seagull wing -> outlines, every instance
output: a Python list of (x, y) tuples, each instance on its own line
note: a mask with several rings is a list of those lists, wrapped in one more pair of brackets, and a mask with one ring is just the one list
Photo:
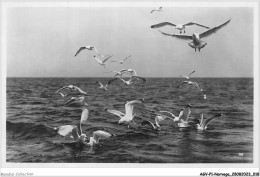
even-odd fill
[(83, 50), (87, 48), (85, 47), (80, 47), (78, 51), (76, 53), (74, 57), (75, 57)]
[(119, 78), (116, 77), (108, 81), (107, 85), (108, 83), (108, 85), (119, 79)]
[(111, 137), (112, 135), (110, 133), (100, 130), (96, 130), (98, 131), (93, 132), (93, 137), (97, 144), (98, 142), (99, 144), (99, 140), (102, 139), (107, 139)]
[(194, 71), (192, 71), (188, 76), (192, 75), (192, 74), (196, 72)]
[(183, 85), (188, 83), (190, 81), (182, 81), (177, 88), (179, 88), (183, 86)]
[(74, 140), (76, 141), (78, 138), (79, 137), (78, 130), (77, 126), (73, 125), (63, 125), (65, 126), (60, 126), (56, 128), (58, 134), (60, 134), (62, 136), (68, 136), (72, 135)]
[(201, 92), (201, 89), (198, 84), (199, 83), (193, 82), (193, 85), (197, 86)]
[(150, 125), (155, 129), (155, 127), (153, 123), (151, 121), (147, 120), (143, 120), (141, 123), (141, 126)]
[(65, 86), (61, 88), (56, 91), (55, 93), (57, 93), (64, 89), (69, 88), (69, 86)]
[(203, 122), (202, 120), (202, 127), (205, 129), (206, 126), (212, 121), (217, 118), (218, 118), (222, 116), (222, 114), (219, 114), (215, 115), (206, 119), (205, 118)]
[(125, 61), (130, 57), (132, 56), (130, 54), (129, 56), (123, 59), (122, 61), (124, 62)]
[(76, 86), (73, 87), (76, 89), (82, 94), (86, 95), (87, 93), (78, 87)]
[(158, 111), (161, 113), (167, 113), (171, 115), (171, 116), (175, 118), (176, 116), (172, 113), (168, 111)]
[(190, 117), (191, 111), (191, 109), (189, 107), (183, 110), (183, 118), (182, 119), (187, 122), (189, 117)]
[(110, 55), (112, 56), (109, 56), (102, 61), (102, 63), (105, 63), (108, 59), (112, 57), (114, 55)]
[(179, 39), (188, 40), (192, 40), (192, 36), (188, 35), (179, 35), (171, 34), (173, 35), (166, 33), (165, 33), (159, 30), (159, 32), (160, 32), (164, 35), (174, 37)]
[(231, 19), (226, 22), (216, 27), (210, 29), (204, 32), (199, 35), (201, 39), (202, 38), (207, 37), (212, 34), (216, 32), (220, 29), (228, 24), (231, 20)]
[(135, 104), (139, 104), (143, 103), (143, 100), (132, 100), (134, 101), (130, 101), (125, 104), (125, 114), (126, 116), (130, 116), (130, 118), (133, 114), (133, 109)]
[(133, 79), (138, 79), (139, 80), (140, 79), (144, 82), (146, 82), (146, 79), (142, 77), (137, 76), (133, 76), (131, 77), (133, 81)]
[(209, 29), (211, 28), (208, 27), (197, 23), (191, 22), (184, 25), (185, 26), (190, 26), (195, 25)]
[(125, 114), (117, 110), (107, 109), (106, 110), (106, 111), (112, 114), (119, 116), (120, 118), (124, 116)]
[(163, 23), (159, 23), (151, 26), (151, 28), (157, 28), (162, 27), (167, 25), (171, 26), (175, 26), (177, 25), (169, 22), (161, 22)]

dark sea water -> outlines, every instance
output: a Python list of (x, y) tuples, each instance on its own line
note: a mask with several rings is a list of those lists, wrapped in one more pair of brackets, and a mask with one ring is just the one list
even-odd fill
[[(119, 81), (114, 83), (107, 91), (99, 89), (95, 82), (99, 81), (106, 82), (110, 78), (7, 78), (7, 116), (6, 120), (7, 134), (7, 143), (6, 152), (7, 162), (39, 162), (49, 163), (53, 162), (72, 163), (197, 163), (253, 163), (253, 78), (194, 78), (208, 97), (205, 101), (199, 89), (183, 88), (177, 89), (176, 86), (184, 79), (178, 78), (147, 78), (147, 82), (144, 86), (130, 87), (122, 86)], [(128, 101), (141, 98), (145, 98), (144, 105), (136, 107), (137, 117), (136, 122), (140, 123), (141, 119), (154, 121), (154, 111), (165, 110), (178, 114), (180, 109), (190, 103), (192, 107), (191, 116), (199, 118), (199, 114), (202, 110), (207, 117), (222, 112), (222, 117), (210, 123), (206, 131), (198, 131), (194, 129), (184, 129), (176, 128), (171, 120), (167, 120), (161, 123), (161, 131), (152, 130), (149, 126), (144, 127), (134, 126), (128, 129), (126, 125), (118, 125), (118, 117), (104, 111), (104, 108), (113, 108), (124, 112), (124, 104)], [(96, 130), (103, 130), (117, 135), (91, 148), (87, 146), (78, 148), (70, 137), (63, 137), (57, 134), (53, 128), (62, 125), (78, 125), (81, 114), (81, 107), (77, 105), (63, 106), (69, 98), (63, 98), (59, 95), (54, 93), (57, 89), (70, 84), (76, 85), (88, 93), (87, 98), (90, 112), (88, 123), (83, 126), (83, 132), (89, 136)]]

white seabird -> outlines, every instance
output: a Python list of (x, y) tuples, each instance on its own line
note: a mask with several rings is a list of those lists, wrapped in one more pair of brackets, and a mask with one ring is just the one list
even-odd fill
[(101, 130), (100, 130), (93, 132), (93, 137), (90, 137), (88, 143), (86, 143), (87, 135), (82, 132), (82, 128), (81, 125), (86, 123), (87, 120), (89, 115), (89, 110), (88, 110), (85, 105), (82, 110), (82, 112), (79, 126), (79, 130), (78, 131), (78, 127), (74, 125), (66, 125), (53, 128), (59, 133), (57, 134), (59, 134), (63, 136), (72, 136), (74, 140), (77, 144), (77, 147), (85, 144), (91, 146), (95, 146), (93, 145), (98, 144), (100, 139), (107, 139), (114, 135)]
[[(178, 116), (176, 116), (172, 113), (168, 111), (158, 111), (161, 113), (169, 113), (174, 119), (173, 120), (174, 122), (178, 122), (181, 118), (183, 116), (184, 108), (182, 108), (181, 111), (180, 111)], [(165, 115), (164, 114), (164, 116), (165, 116)]]
[(83, 46), (85, 47), (80, 47), (78, 51), (76, 53), (74, 57), (76, 57), (81, 51), (86, 49), (89, 50), (94, 50), (98, 53), (99, 53), (97, 49), (95, 47), (91, 46)]
[(61, 92), (65, 89), (67, 89), (71, 91), (76, 92), (74, 91), (78, 92), (79, 95), (87, 95), (87, 93), (78, 87), (73, 85), (67, 85), (69, 86), (65, 86), (57, 90), (55, 93), (57, 93), (61, 94), (62, 97), (68, 96), (68, 93), (63, 93)]
[(184, 35), (168, 34), (163, 32), (159, 30), (163, 35), (174, 37), (179, 39), (188, 40), (192, 40), (192, 42), (188, 43), (189, 46), (195, 49), (195, 53), (197, 48), (199, 50), (207, 45), (208, 44), (200, 39), (207, 37), (212, 34), (216, 32), (220, 29), (228, 24), (231, 20), (231, 19), (224, 23), (199, 34), (200, 33), (194, 33), (191, 35)]
[(174, 120), (174, 119), (167, 116), (161, 115), (156, 115), (155, 118), (155, 123), (150, 122), (152, 121), (147, 120), (143, 120), (141, 123), (142, 126), (149, 125), (151, 125), (152, 126), (154, 130), (159, 130), (160, 128), (159, 122), (166, 120), (168, 118)]
[(107, 56), (103, 58), (105, 59), (102, 60), (95, 55), (94, 54), (94, 58), (98, 61), (98, 63), (104, 67), (105, 67), (106, 63), (107, 60), (113, 56), (114, 55)]
[(120, 80), (124, 82), (126, 86), (127, 85), (128, 86), (134, 84), (139, 84), (140, 82), (138, 81), (142, 80), (145, 84), (146, 83), (146, 79), (141, 77), (135, 76), (131, 76), (129, 80), (124, 80), (123, 78), (119, 77), (120, 78), (117, 77), (112, 79), (108, 82), (109, 84), (119, 79)]
[(105, 84), (105, 85), (100, 82), (96, 82), (99, 83), (100, 86), (98, 87), (101, 89), (103, 89), (107, 91), (108, 90), (107, 86), (108, 88), (108, 83)]
[(183, 81), (179, 84), (180, 85), (176, 87), (179, 88), (180, 88), (184, 85), (189, 85), (196, 86), (201, 92), (202, 90), (199, 86), (197, 82), (187, 81)]
[(189, 76), (181, 75), (181, 76), (187, 79), (190, 79), (190, 76), (194, 73), (196, 72), (194, 71), (192, 71), (192, 72), (187, 75)]
[(133, 114), (133, 109), (136, 104), (142, 104), (144, 101), (144, 99), (138, 99), (140, 100), (135, 100), (127, 102), (125, 105), (125, 114), (117, 110), (108, 109), (104, 109), (108, 112), (112, 114), (116, 115), (121, 118), (120, 119), (118, 123), (118, 124), (123, 123), (123, 122), (128, 124), (128, 129), (130, 125), (130, 122), (134, 122), (132, 123), (136, 124), (133, 119), (135, 116), (135, 114)]
[(189, 123), (188, 121), (190, 117), (191, 111), (191, 106), (189, 103), (183, 111), (183, 114), (181, 115), (177, 125), (179, 126), (177, 127), (183, 128), (191, 126), (187, 123)]
[(116, 62), (122, 64), (130, 57), (132, 56), (130, 55), (128, 56), (122, 60), (121, 61), (111, 60), (111, 62)]
[(151, 28), (158, 28), (169, 25), (170, 26), (174, 26), (176, 30), (177, 29), (181, 31), (179, 32), (182, 33), (182, 30), (185, 34), (185, 28), (187, 27), (191, 27), (189, 26), (195, 25), (205, 28), (209, 29), (211, 28), (204, 25), (199, 24), (194, 22), (190, 22), (185, 24), (175, 24), (168, 22), (161, 22), (163, 23), (156, 24), (151, 26)]
[(163, 11), (162, 8), (162, 7), (157, 8), (159, 9), (154, 9), (149, 13), (153, 13), (155, 11), (159, 12)]
[(217, 114), (213, 116), (206, 119), (204, 119), (203, 113), (199, 114), (201, 115), (201, 119), (199, 124), (196, 125), (197, 129), (200, 130), (206, 130), (207, 129), (207, 125), (212, 121), (217, 118), (221, 117), (223, 114), (219, 113), (221, 114)]

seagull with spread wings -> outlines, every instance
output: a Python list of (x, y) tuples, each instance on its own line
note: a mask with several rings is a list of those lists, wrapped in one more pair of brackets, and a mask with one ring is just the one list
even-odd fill
[(232, 20), (230, 19), (224, 23), (199, 34), (200, 33), (194, 33), (191, 35), (181, 35), (171, 34), (165, 33), (159, 30), (163, 35), (168, 36), (169, 36), (184, 40), (192, 40), (192, 42), (188, 43), (189, 46), (195, 49), (195, 53), (198, 48), (199, 52), (200, 50), (201, 49), (207, 45), (208, 44), (200, 39), (207, 37), (216, 32), (220, 29), (228, 24)]
[(111, 62), (116, 62), (122, 64), (130, 57), (132, 56), (130, 55), (128, 56), (122, 60), (121, 61), (111, 60)]
[(155, 123), (152, 123), (152, 122), (148, 120), (144, 120), (141, 122), (141, 126), (149, 125), (153, 127), (154, 130), (160, 130), (160, 126), (159, 122), (164, 121), (167, 119), (171, 119), (174, 120), (174, 119), (168, 116), (163, 115), (159, 114), (155, 116)]
[(142, 77), (137, 76), (133, 76), (128, 80), (126, 80), (120, 77), (116, 77), (112, 79), (108, 82), (109, 84), (117, 80), (119, 80), (123, 81), (125, 85), (129, 86), (130, 85), (139, 84), (141, 79), (143, 83), (146, 83), (146, 79)]
[(217, 118), (219, 118), (224, 114), (219, 113), (221, 114), (217, 114), (206, 119), (204, 119), (204, 117), (203, 112), (199, 115), (201, 116), (200, 123), (196, 125), (197, 129), (200, 130), (205, 130), (207, 129), (207, 125), (212, 121)]
[(149, 13), (152, 13), (156, 11), (158, 12), (162, 12), (162, 10), (163, 12), (162, 7), (157, 8), (159, 9), (154, 9)]
[(197, 82), (187, 81), (182, 81), (179, 85), (178, 87), (177, 85), (177, 88), (181, 88), (182, 86), (187, 85), (196, 86), (201, 92), (202, 90), (199, 86)]
[(94, 50), (98, 53), (99, 53), (97, 49), (95, 47), (91, 46), (83, 46), (85, 47), (80, 47), (79, 49), (76, 53), (74, 57), (75, 57), (83, 50), (87, 50), (85, 49), (90, 50)]
[[(57, 90), (55, 93), (59, 93), (62, 97), (73, 95), (74, 94), (69, 94), (68, 91), (74, 92), (75, 94), (80, 95), (87, 95), (87, 93), (78, 87), (73, 85), (67, 85), (69, 86), (65, 86)], [(66, 90), (66, 91), (64, 94), (63, 91)]]
[(112, 57), (113, 55), (108, 56), (104, 57), (104, 59), (103, 60), (98, 57), (95, 55), (94, 56), (94, 57), (101, 66), (105, 67), (106, 63), (107, 65), (106, 61)]
[(125, 105), (125, 113), (123, 113), (117, 110), (110, 109), (106, 109), (104, 110), (112, 114), (117, 115), (120, 119), (118, 123), (118, 124), (123, 123), (127, 123), (128, 125), (128, 129), (130, 125), (129, 125), (132, 121), (135, 125), (136, 124), (133, 119), (134, 118), (136, 114), (133, 114), (133, 110), (135, 105), (140, 104), (142, 104), (144, 101), (144, 99), (137, 99), (139, 100), (128, 101)]
[(195, 25), (205, 28), (209, 29), (211, 28), (204, 25), (199, 24), (194, 22), (190, 22), (185, 24), (175, 24), (168, 22), (161, 22), (163, 23), (159, 23), (151, 26), (151, 28), (158, 28), (166, 26), (171, 26), (176, 27), (174, 28), (180, 30), (180, 35), (182, 32), (182, 30), (185, 34), (185, 28), (187, 27), (191, 27), (189, 26)]
[(190, 76), (194, 73), (196, 72), (194, 71), (192, 71), (192, 72), (187, 75), (189, 76), (181, 75), (181, 76), (187, 79), (190, 79)]

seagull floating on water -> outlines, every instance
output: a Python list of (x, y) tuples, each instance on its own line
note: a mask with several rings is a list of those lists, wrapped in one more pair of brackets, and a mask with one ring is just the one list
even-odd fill
[(76, 53), (74, 57), (76, 57), (81, 51), (86, 49), (89, 50), (94, 50), (98, 53), (99, 53), (97, 49), (95, 47), (91, 46), (83, 46), (85, 47), (80, 47), (78, 51)]
[(130, 54), (129, 56), (120, 61), (111, 60), (111, 62), (117, 62), (121, 64), (122, 64), (130, 57), (132, 56)]
[(188, 43), (189, 46), (195, 49), (195, 53), (197, 48), (199, 50), (207, 45), (208, 44), (200, 39), (203, 38), (207, 37), (212, 34), (216, 32), (220, 29), (228, 24), (231, 20), (231, 19), (224, 23), (199, 34), (200, 33), (194, 33), (191, 35), (178, 35), (165, 33), (159, 30), (163, 35), (174, 37), (185, 40), (192, 40), (192, 42)]
[(66, 93), (68, 92), (65, 93), (61, 92), (65, 89), (70, 90), (70, 91), (75, 92), (79, 92), (76, 94), (81, 95), (87, 95), (87, 93), (78, 87), (73, 85), (67, 85), (69, 86), (65, 86), (57, 90), (55, 93), (58, 93), (63, 97), (70, 95), (71, 94)]
[(142, 104), (144, 101), (144, 99), (138, 99), (140, 100), (135, 100), (127, 102), (125, 105), (125, 114), (117, 110), (107, 109), (104, 110), (112, 114), (116, 115), (121, 118), (120, 119), (118, 123), (118, 124), (123, 123), (123, 122), (128, 124), (128, 129), (130, 125), (130, 122), (134, 122), (132, 123), (136, 124), (133, 119), (135, 116), (135, 114), (133, 114), (133, 109), (136, 104)]
[(197, 82), (187, 81), (182, 81), (177, 88), (180, 88), (184, 85), (190, 85), (198, 87), (198, 88), (201, 92), (202, 90), (199, 86)]
[(196, 125), (197, 129), (200, 130), (206, 130), (207, 129), (207, 125), (212, 121), (217, 118), (221, 117), (223, 114), (219, 113), (221, 114), (217, 114), (213, 116), (206, 119), (204, 119), (203, 112), (201, 114), (201, 118), (200, 123)]
[(185, 28), (187, 27), (191, 27), (189, 26), (195, 25), (205, 28), (209, 29), (211, 28), (204, 25), (199, 24), (194, 22), (190, 22), (185, 24), (175, 24), (168, 22), (161, 22), (163, 23), (159, 23), (151, 26), (151, 28), (158, 28), (163, 27), (168, 25), (170, 26), (174, 26), (176, 30), (177, 29), (180, 30), (180, 35), (182, 32), (182, 30), (185, 34)]
[(152, 13), (156, 11), (158, 12), (162, 12), (162, 10), (163, 12), (162, 7), (157, 8), (159, 9), (154, 9), (149, 13)]
[(106, 61), (112, 57), (114, 55), (109, 55), (111, 56), (104, 57), (104, 59), (102, 60), (96, 56), (94, 54), (94, 58), (98, 61), (98, 63), (104, 67), (105, 67), (106, 63)]
[(187, 79), (190, 79), (190, 76), (194, 73), (196, 72), (194, 71), (193, 71), (189, 74), (187, 75), (189, 76), (181, 75), (181, 76)]

